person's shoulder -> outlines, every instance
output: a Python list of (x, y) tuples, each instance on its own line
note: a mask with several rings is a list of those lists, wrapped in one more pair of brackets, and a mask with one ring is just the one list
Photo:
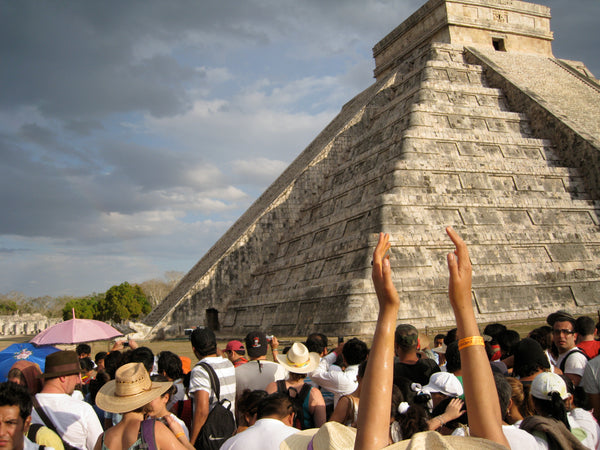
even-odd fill
[(600, 368), (600, 353), (599, 355), (593, 358), (588, 361), (588, 365), (592, 367), (597, 369)]
[(537, 447), (537, 442), (533, 435), (526, 431), (512, 425), (502, 425), (502, 430), (507, 439), (511, 445), (512, 448), (533, 448)]
[(261, 365), (274, 373), (278, 371), (285, 371), (285, 368), (280, 364), (276, 362), (266, 360), (262, 360), (264, 361), (261, 361)]
[(206, 368), (201, 365), (200, 362), (205, 361), (203, 360), (199, 362), (191, 369), (190, 376), (191, 380), (195, 378), (208, 378), (209, 376), (207, 371)]
[(217, 368), (221, 369), (224, 368), (229, 368), (234, 369), (234, 366), (232, 362), (228, 359), (220, 356), (215, 356), (217, 357), (209, 357), (205, 358), (199, 362), (204, 362), (208, 364), (212, 367), (216, 369)]
[(588, 356), (580, 349), (577, 346), (576, 348), (572, 350), (568, 356), (567, 364), (568, 364), (572, 361), (575, 361), (579, 363), (587, 363), (589, 360)]
[(174, 438), (174, 435), (168, 427), (168, 426), (158, 420), (154, 420), (154, 433), (155, 437), (159, 444), (159, 447), (164, 448), (171, 447), (170, 443), (172, 442), (172, 438)]
[(434, 360), (430, 358), (420, 358), (417, 364), (428, 367), (428, 368), (439, 371), (439, 367), (435, 360)]
[(576, 421), (592, 422), (596, 423), (592, 413), (582, 408), (574, 408), (568, 412), (568, 416)]

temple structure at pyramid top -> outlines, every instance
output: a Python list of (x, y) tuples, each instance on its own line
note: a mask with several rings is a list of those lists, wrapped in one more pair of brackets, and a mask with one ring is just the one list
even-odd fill
[(446, 253), (452, 249), (443, 229), (451, 224), (469, 244), (474, 271), (473, 298), (479, 323), (540, 317), (560, 308), (576, 314), (595, 313), (600, 304), (600, 179), (600, 85), (583, 63), (553, 57), (549, 7), (513, 0), (430, 0), (374, 47), (375, 83), (347, 103), (336, 117), (212, 247), (145, 320), (155, 334), (180, 335), (184, 329), (204, 324), (228, 336), (244, 336), (248, 330), (259, 328), (278, 335), (300, 336), (317, 331), (332, 335), (360, 335), (372, 333), (379, 308), (370, 278), (372, 251), (380, 231), (392, 233), (391, 259), (395, 283), (402, 301), (398, 319), (421, 328), (454, 327), (454, 319), (447, 297)]
[(379, 80), (391, 71), (408, 55), (418, 47), (433, 42), (478, 47), (510, 52), (522, 52), (544, 56), (552, 56), (552, 45), (553, 35), (550, 29), (550, 8), (535, 4), (518, 1), (502, 1), (492, 0), (484, 1), (439, 0), (427, 2), (408, 19), (391, 32), (374, 47), (373, 51), (376, 63), (375, 76)]

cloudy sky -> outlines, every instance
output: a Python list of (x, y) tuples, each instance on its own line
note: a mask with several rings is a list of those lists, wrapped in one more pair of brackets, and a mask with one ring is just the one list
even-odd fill
[[(341, 106), (372, 83), (372, 46), (419, 7), (424, 0), (220, 0), (146, 0), (66, 1), (0, 0), (0, 294), (18, 290), (29, 296), (84, 295), (105, 290), (124, 281), (141, 282), (173, 270), (186, 272), (340, 110)], [(600, 75), (600, 37), (597, 24), (600, 11), (599, 0), (543, 0), (553, 8), (554, 51), (556, 56), (584, 61), (596, 75)]]

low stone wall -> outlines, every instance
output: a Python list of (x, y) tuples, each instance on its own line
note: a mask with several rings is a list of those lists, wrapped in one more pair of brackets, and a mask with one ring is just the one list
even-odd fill
[(27, 314), (23, 315), (8, 315), (0, 316), (0, 336), (34, 335), (44, 330), (50, 326), (55, 325), (63, 320), (60, 318), (49, 318), (39, 314)]

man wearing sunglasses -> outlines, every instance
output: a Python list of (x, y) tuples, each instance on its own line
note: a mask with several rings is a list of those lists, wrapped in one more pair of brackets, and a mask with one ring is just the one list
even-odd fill
[(547, 316), (547, 323), (553, 328), (552, 333), (552, 340), (558, 350), (559, 356), (557, 360), (557, 365), (567, 377), (572, 380), (573, 384), (577, 387), (580, 382), (587, 364), (588, 358), (576, 345), (577, 334), (575, 330), (576, 319), (569, 313), (564, 311), (558, 311)]

